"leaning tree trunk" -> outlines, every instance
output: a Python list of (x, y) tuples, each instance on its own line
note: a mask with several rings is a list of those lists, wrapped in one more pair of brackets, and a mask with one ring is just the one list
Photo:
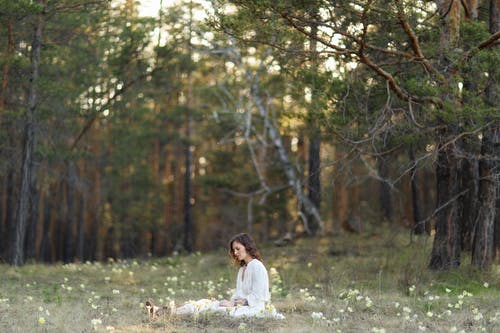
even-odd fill
[[(36, 165), (34, 161), (34, 154), (36, 143), (36, 122), (35, 117), (37, 105), (37, 90), (39, 71), (39, 61), (42, 38), (42, 28), (44, 17), (44, 13), (42, 10), (37, 16), (32, 44), (31, 55), (31, 72), (28, 96), (28, 106), (26, 116), (26, 124), (24, 130), (24, 142), (21, 173), (21, 180), (18, 206), (17, 211), (15, 231), (15, 237), (12, 248), (12, 255), (10, 261), (13, 265), (19, 266), (24, 264), (24, 245), (26, 233), (26, 226), (29, 213), (29, 205), (33, 196), (32, 190), (36, 183)], [(39, 0), (38, 3), (44, 6), (44, 0)]]

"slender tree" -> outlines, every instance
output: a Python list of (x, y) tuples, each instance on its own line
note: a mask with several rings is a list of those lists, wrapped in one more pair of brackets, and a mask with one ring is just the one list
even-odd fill
[(36, 184), (36, 164), (34, 157), (36, 146), (37, 116), (37, 93), (39, 81), (39, 63), (42, 40), (42, 30), (45, 18), (45, 0), (39, 0), (35, 3), (39, 4), (39, 12), (36, 16), (32, 43), (31, 58), (31, 73), (28, 96), (28, 101), (24, 132), (24, 139), (19, 200), (16, 217), (16, 223), (15, 238), (12, 245), (10, 262), (16, 266), (23, 265), (25, 258), (24, 245), (26, 234), (26, 227), (29, 216), (30, 209), (30, 205), (37, 205), (33, 200), (35, 198)]

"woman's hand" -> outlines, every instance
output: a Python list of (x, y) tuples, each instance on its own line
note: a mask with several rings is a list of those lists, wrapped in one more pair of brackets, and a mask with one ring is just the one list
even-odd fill
[(248, 303), (246, 299), (236, 299), (234, 302), (236, 307), (236, 305), (248, 305)]
[(248, 304), (247, 300), (243, 299), (235, 299), (234, 301), (228, 300), (222, 300), (219, 304), (219, 306), (224, 307), (232, 307), (240, 305), (248, 305)]
[(219, 304), (219, 306), (224, 307), (231, 307), (235, 306), (235, 302), (227, 300), (222, 300)]

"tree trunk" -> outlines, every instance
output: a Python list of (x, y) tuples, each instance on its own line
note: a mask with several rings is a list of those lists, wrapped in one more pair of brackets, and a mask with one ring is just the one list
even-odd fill
[(187, 124), (186, 139), (187, 141), (185, 151), (185, 164), (184, 187), (184, 238), (183, 245), (184, 249), (190, 254), (193, 250), (193, 225), (192, 208), (194, 197), (193, 199), (192, 176), (192, 171), (193, 155), (192, 148), (195, 148), (191, 145), (192, 121), (192, 117), (191, 112), (188, 116)]
[(87, 197), (85, 193), (81, 193), (79, 206), (78, 211), (77, 231), (76, 234), (77, 241), (76, 250), (76, 258), (82, 263), (85, 259), (85, 222), (87, 218), (87, 213), (86, 215), (87, 207)]
[(52, 184), (49, 189), (49, 194), (42, 203), (44, 205), (43, 214), (42, 221), (43, 219), (42, 235), (39, 246), (39, 257), (45, 262), (51, 262), (51, 245), (52, 239), (50, 230), (52, 222), (52, 216), (54, 208), (54, 205), (57, 199), (57, 184)]
[(36, 235), (38, 224), (39, 215), (38, 217), (39, 198), (37, 185), (34, 181), (30, 186), (31, 196), (29, 208), (29, 221), (27, 231), (27, 238), (25, 243), (26, 259), (32, 259), (35, 257), (36, 247)]
[(478, 0), (467, 0), (463, 2), (463, 4), (465, 7), (465, 12), (466, 18), (473, 19), (477, 19), (478, 17)]
[[(495, 176), (496, 197), (495, 210), (494, 237), (495, 249), (500, 249), (500, 171), (500, 162), (497, 160), (492, 160), (492, 168), (497, 171)], [(500, 30), (500, 0), (490, 0), (490, 32), (493, 34)], [(498, 95), (498, 90), (499, 82), (493, 80), (493, 75), (490, 75), (490, 83), (486, 93), (489, 104), (493, 106), (498, 105), (499, 96)], [(500, 157), (500, 130), (497, 124), (494, 124), (494, 134), (492, 138), (494, 151), (493, 156)], [(494, 251), (492, 255), (496, 256), (496, 251)]]
[(18, 179), (19, 175), (13, 168), (9, 166), (7, 178), (7, 201), (8, 209), (6, 213), (7, 230), (8, 244), (8, 254), (10, 259), (13, 254), (15, 236), (16, 232), (16, 225), (17, 207), (19, 195), (19, 191), (16, 185), (18, 183)]
[(67, 212), (65, 221), (64, 242), (63, 259), (65, 263), (73, 262), (74, 256), (74, 239), (75, 211), (75, 188), (76, 176), (75, 163), (72, 161), (68, 161), (66, 164), (67, 173), (66, 188), (66, 198)]
[[(336, 179), (333, 188), (334, 192), (332, 196), (333, 201), (332, 204), (332, 218), (335, 222), (339, 228), (343, 228), (343, 224), (347, 222), (349, 207), (349, 198), (347, 186), (346, 171), (342, 168), (340, 163), (336, 163), (335, 169)], [(335, 145), (335, 161), (342, 161), (345, 157), (345, 153), (343, 149), (340, 145)]]
[(380, 206), (382, 210), (383, 216), (386, 221), (391, 222), (393, 213), (392, 200), (391, 188), (388, 183), (389, 175), (389, 169), (386, 161), (382, 156), (377, 159), (377, 166), (379, 174), (381, 179), (379, 183), (379, 198)]
[[(1, 192), (0, 203), (0, 261), (4, 256), (8, 239), (7, 234), (7, 227), (6, 218), (5, 220), (7, 206), (6, 203), (6, 194), (5, 196), (6, 189), (5, 185), (0, 188)], [(6, 177), (1, 177), (3, 178), (3, 182), (1, 183), (5, 184)]]
[(480, 178), (478, 195), (479, 203), (479, 208), (474, 225), (474, 240), (472, 250), (472, 264), (481, 269), (490, 267), (495, 256), (494, 232), (495, 218), (496, 192), (496, 188), (493, 159), (495, 150), (493, 144), (494, 130), (488, 129), (483, 134), (481, 152), (481, 159), (479, 162), (479, 174)]
[[(496, 177), (496, 213), (495, 218), (494, 233), (494, 237), (495, 249), (500, 252), (500, 177), (498, 174)], [(497, 156), (500, 155), (500, 149), (497, 148)], [(500, 145), (500, 140), (495, 144)], [(499, 163), (497, 161), (497, 167)]]
[[(24, 142), (21, 173), (21, 179), (18, 208), (17, 209), (15, 238), (13, 245), (12, 256), (10, 260), (11, 264), (18, 266), (23, 265), (25, 260), (24, 245), (26, 233), (26, 225), (29, 214), (29, 203), (32, 202), (33, 194), (32, 189), (35, 188), (36, 180), (36, 165), (34, 162), (34, 153), (36, 145), (36, 122), (35, 118), (37, 103), (37, 90), (39, 70), (39, 61), (42, 38), (42, 28), (44, 17), (44, 13), (42, 10), (37, 16), (34, 31), (31, 53), (31, 72), (28, 96), (28, 106), (26, 116), (26, 124), (24, 130)], [(38, 3), (44, 6), (44, 0), (39, 0)]]
[(58, 261), (64, 261), (64, 235), (66, 223), (67, 215), (66, 195), (67, 191), (65, 179), (60, 179), (58, 183), (58, 190), (57, 195), (55, 201), (58, 205), (56, 209), (54, 209), (53, 216), (53, 221), (52, 225), (51, 232), (53, 236), (53, 241), (51, 244), (53, 255), (53, 260)]
[(429, 222), (422, 222), (422, 215), (420, 206), (421, 202), (419, 194), (418, 179), (418, 175), (415, 154), (414, 150), (413, 145), (411, 145), (408, 152), (410, 161), (412, 165), (410, 172), (410, 179), (411, 197), (413, 216), (414, 233), (418, 235), (425, 233), (429, 234)]
[(5, 218), (5, 233), (3, 236), (3, 249), (2, 253), (5, 253), (11, 250), (12, 246), (9, 245), (14, 241), (15, 229), (15, 223), (16, 205), (17, 201), (16, 198), (18, 194), (15, 190), (16, 175), (15, 174), (14, 168), (12, 165), (8, 165), (5, 186), (5, 196), (4, 200), (5, 204), (5, 210), (4, 214)]
[[(184, 235), (183, 246), (184, 250), (191, 254), (193, 250), (194, 235), (193, 216), (192, 212), (194, 201), (194, 196), (192, 180), (193, 174), (193, 154), (194, 146), (192, 145), (193, 119), (192, 109), (193, 105), (193, 80), (194, 78), (191, 69), (188, 74), (188, 83), (186, 101), (186, 105), (188, 109), (186, 135), (185, 160), (184, 191)], [(187, 47), (190, 59), (192, 59), (192, 47), (191, 40), (193, 20), (193, 4), (191, 0), (189, 3), (189, 35), (187, 39)]]
[[(446, 141), (457, 135), (457, 130), (445, 121), (441, 120), (440, 124), (443, 129), (437, 132), (437, 164), (436, 168), (437, 194), (437, 211), (434, 242), (429, 267), (436, 270), (444, 270), (458, 267), (460, 263), (461, 239), (461, 227), (460, 223), (461, 213), (457, 200), (460, 196), (459, 191), (459, 162), (453, 153), (454, 147)], [(460, 13), (461, 5), (460, 0), (435, 0), (441, 18), (442, 26), (440, 30), (440, 53), (439, 58), (440, 68), (445, 74), (446, 81), (450, 88), (441, 96), (442, 100), (459, 108), (460, 104), (457, 98), (458, 94), (451, 88), (458, 86), (452, 73), (446, 70), (450, 65), (450, 60), (448, 56), (456, 46), (459, 39), (459, 30), (461, 17)]]
[[(308, 131), (309, 135), (308, 164), (308, 196), (309, 200), (316, 210), (320, 211), (321, 197), (321, 184), (320, 180), (321, 172), (321, 159), (320, 152), (321, 144), (320, 129), (316, 118), (319, 110), (317, 108), (317, 88), (313, 80), (311, 87), (311, 99), (308, 110)], [(309, 49), (311, 61), (311, 66), (312, 76), (314, 76), (318, 70), (317, 63), (317, 42), (316, 38), (318, 30), (317, 24), (313, 23), (311, 26), (311, 37), (309, 40)], [(312, 214), (308, 214), (309, 228), (312, 234), (314, 234), (319, 230), (320, 226)], [(310, 13), (313, 18), (317, 17), (316, 9), (314, 9), (312, 13)]]
[[(462, 164), (460, 174), (461, 187), (468, 190), (460, 199), (462, 214), (462, 249), (468, 251), (472, 250), (474, 222), (477, 216), (478, 204), (477, 200), (479, 179), (478, 168), (478, 160), (474, 157), (464, 157)], [(463, 85), (463, 91), (477, 91), (478, 87), (479, 78), (477, 77), (480, 73), (472, 68), (466, 67), (463, 70), (464, 74)], [(466, 19), (471, 20), (477, 20), (478, 16), (478, 0), (466, 0), (462, 2)], [(468, 140), (458, 140), (463, 151), (471, 151), (476, 143), (470, 144)], [(467, 94), (461, 97), (464, 104), (475, 104)], [(478, 139), (470, 138), (474, 141)], [(460, 130), (465, 131), (463, 127)]]
[(435, 229), (435, 235), (429, 268), (437, 270), (444, 270), (460, 266), (460, 250), (461, 246), (460, 237), (460, 224), (459, 213), (456, 200), (458, 193), (458, 180), (457, 163), (452, 154), (452, 148), (438, 145), (438, 157), (436, 170), (437, 182), (437, 217)]
[(472, 250), (474, 224), (477, 214), (478, 178), (478, 164), (476, 159), (468, 158), (470, 159), (464, 159), (462, 163), (460, 175), (461, 187), (468, 190), (461, 198), (462, 212), (462, 226), (463, 224), (462, 233), (462, 248), (467, 251)]
[[(311, 203), (315, 206), (318, 211), (320, 210), (321, 198), (321, 188), (320, 177), (321, 173), (320, 166), (320, 147), (321, 141), (318, 133), (314, 133), (310, 135), (308, 163), (309, 168), (308, 181), (308, 196)], [(314, 216), (310, 215), (308, 220), (310, 221), (309, 226), (312, 234), (314, 234), (318, 231), (319, 227), (318, 223), (314, 218)]]

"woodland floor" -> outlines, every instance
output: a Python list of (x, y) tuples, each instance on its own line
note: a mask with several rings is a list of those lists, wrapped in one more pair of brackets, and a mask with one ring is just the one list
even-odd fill
[(213, 314), (184, 318), (165, 316), (150, 322), (144, 308), (144, 302), (151, 297), (158, 303), (167, 304), (173, 300), (177, 305), (189, 299), (214, 298), (227, 298), (235, 284), (236, 268), (230, 266), (226, 250), (222, 249), (204, 254), (182, 255), (164, 258), (136, 259), (103, 263), (60, 264), (52, 265), (33, 264), (18, 268), (0, 265), (0, 332), (235, 332), (362, 332), (500, 332), (500, 265), (498, 261), (488, 272), (479, 272), (470, 266), (468, 257), (464, 256), (462, 266), (459, 270), (448, 272), (430, 272), (427, 267), (432, 237), (411, 237), (406, 229), (393, 232), (366, 232), (360, 235), (340, 233), (313, 239), (300, 239), (286, 247), (276, 247), (272, 243), (263, 245), (264, 262), (270, 272), (273, 305), (286, 316), (286, 320), (256, 319), (233, 319)]

